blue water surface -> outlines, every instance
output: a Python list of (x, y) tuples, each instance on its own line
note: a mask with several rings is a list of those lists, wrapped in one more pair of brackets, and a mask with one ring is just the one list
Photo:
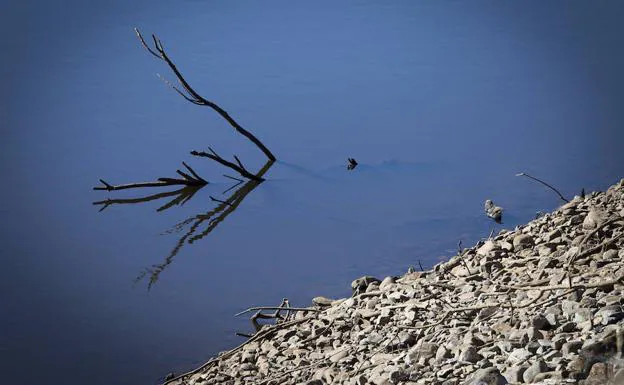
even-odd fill
[[(425, 269), (453, 254), (460, 239), (466, 247), (487, 236), (495, 224), (483, 215), (483, 201), (489, 198), (506, 209), (502, 228), (510, 228), (562, 203), (552, 190), (514, 174), (523, 171), (553, 183), (566, 197), (607, 187), (624, 176), (624, 108), (623, 3), (615, 1), (440, 2), (436, 1), (177, 1), (52, 2), (35, 0), (0, 4), (0, 87), (1, 165), (0, 374), (6, 384), (157, 384), (169, 371), (182, 372), (243, 341), (234, 332), (250, 332), (249, 320), (232, 315), (252, 305), (276, 305), (286, 296), (294, 306), (307, 306), (313, 296), (349, 297), (351, 280), (362, 275), (400, 275), (420, 262)], [(209, 146), (231, 162), (235, 153), (252, 172), (266, 164), (263, 154), (210, 109), (186, 102), (154, 74), (176, 81), (166, 64), (146, 53), (133, 33), (136, 26), (147, 36), (155, 32), (186, 78), (205, 97), (216, 102), (267, 145), (279, 159), (265, 174), (267, 181), (254, 187), (223, 217), (209, 212), (237, 191), (233, 181), (221, 175), (239, 176), (214, 162), (189, 155), (190, 150), (206, 151)], [(92, 190), (101, 178), (114, 185), (174, 176), (184, 160), (211, 183), (182, 204), (167, 205), (177, 194), (137, 203), (93, 204), (108, 199), (133, 199), (178, 189), (174, 187), (105, 192)], [(347, 172), (346, 157), (356, 157), (360, 166)]]

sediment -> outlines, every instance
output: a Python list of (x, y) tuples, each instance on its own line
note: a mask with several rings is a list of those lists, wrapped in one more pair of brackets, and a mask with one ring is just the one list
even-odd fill
[(352, 282), (353, 297), (335, 300), (319, 297), (313, 300), (312, 311), (295, 313), (293, 317), (263, 328), (239, 347), (219, 355), (197, 369), (166, 382), (171, 385), (253, 384), (260, 385), (295, 384), (318, 385), (325, 384), (380, 385), (393, 384), (490, 385), (513, 384), (624, 384), (623, 334), (624, 326), (624, 179), (606, 191), (575, 198), (559, 208), (511, 231), (506, 230), (457, 254), (429, 271), (410, 272), (400, 277), (362, 277)]

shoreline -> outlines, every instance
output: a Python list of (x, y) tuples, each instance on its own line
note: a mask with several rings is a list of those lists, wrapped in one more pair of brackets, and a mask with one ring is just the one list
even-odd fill
[(377, 278), (366, 276), (352, 281), (353, 297), (334, 300), (316, 296), (310, 311), (297, 311), (290, 319), (264, 327), (238, 347), (220, 354), (196, 369), (166, 381), (166, 385), (321, 384), (386, 385), (396, 384), (495, 385), (523, 383), (546, 384), (624, 385), (624, 261), (624, 183), (623, 179), (605, 191), (575, 198), (557, 209), (513, 230), (503, 230), (493, 237), (462, 250), (458, 254), (426, 271), (410, 272), (400, 277)]

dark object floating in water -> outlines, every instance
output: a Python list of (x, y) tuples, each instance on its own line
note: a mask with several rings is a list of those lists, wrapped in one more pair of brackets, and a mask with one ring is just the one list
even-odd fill
[(488, 200), (485, 201), (484, 209), (487, 216), (495, 221), (496, 223), (501, 224), (502, 222), (502, 217), (503, 209), (500, 207), (495, 205), (492, 201), (488, 199)]
[(347, 159), (348, 161), (347, 170), (351, 170), (355, 169), (355, 168), (358, 164), (358, 162), (353, 158), (349, 158)]

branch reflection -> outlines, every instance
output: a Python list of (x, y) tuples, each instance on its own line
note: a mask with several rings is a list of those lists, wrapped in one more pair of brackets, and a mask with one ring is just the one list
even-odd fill
[[(176, 256), (185, 244), (192, 244), (204, 238), (209, 234), (232, 213), (236, 210), (246, 197), (257, 187), (264, 181), (262, 177), (271, 167), (275, 162), (269, 159), (264, 166), (256, 174), (257, 180), (247, 180), (238, 188), (225, 200), (217, 200), (211, 197), (213, 201), (221, 203), (215, 208), (205, 213), (199, 214), (189, 218), (175, 225), (170, 232), (181, 232), (185, 230), (184, 234), (177, 242), (175, 246), (161, 264), (156, 264), (149, 268), (147, 268), (136, 277), (135, 282), (136, 283), (149, 276), (148, 291), (157, 282), (161, 274), (173, 261)], [(183, 201), (188, 201), (189, 198)]]

